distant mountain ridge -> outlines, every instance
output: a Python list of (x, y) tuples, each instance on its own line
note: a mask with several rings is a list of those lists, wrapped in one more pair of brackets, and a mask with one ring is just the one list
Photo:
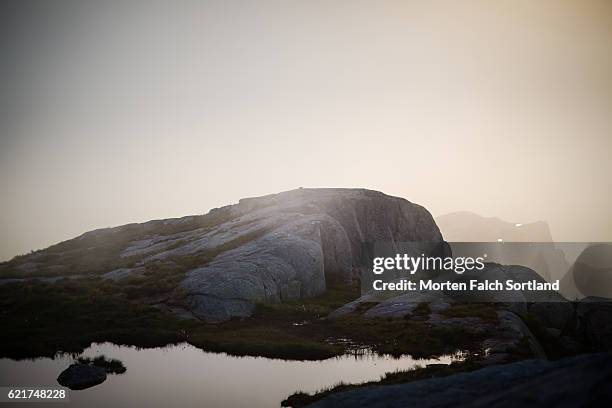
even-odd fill
[(553, 241), (548, 224), (544, 221), (538, 221), (530, 223), (514, 223), (503, 220), (497, 217), (486, 217), (467, 211), (458, 211), (435, 217), (435, 220), (446, 241), (453, 242), (495, 242), (501, 240), (505, 242), (551, 242)]

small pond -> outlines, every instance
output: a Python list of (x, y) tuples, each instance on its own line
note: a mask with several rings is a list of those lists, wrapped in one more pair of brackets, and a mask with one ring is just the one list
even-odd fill
[[(109, 375), (104, 383), (85, 390), (70, 392), (70, 403), (68, 407), (234, 407), (267, 408), (280, 406), (280, 402), (296, 391), (313, 392), (340, 383), (356, 383), (379, 379), (384, 373), (411, 369), (429, 364), (448, 364), (459, 356), (444, 356), (439, 359), (414, 359), (408, 356), (397, 359), (370, 353), (358, 355), (347, 355), (320, 361), (290, 361), (257, 357), (235, 357), (220, 353), (205, 352), (188, 344), (173, 345), (161, 348), (140, 349), (106, 343), (92, 345), (84, 351), (83, 356), (93, 357), (103, 355), (109, 358), (121, 360), (127, 369), (126, 373), (119, 375)], [(0, 358), (0, 386), (57, 386), (56, 377), (71, 364), (72, 358), (67, 355), (59, 355), (53, 359), (45, 358), (18, 361)], [(19, 403), (19, 407), (27, 407), (28, 403)]]

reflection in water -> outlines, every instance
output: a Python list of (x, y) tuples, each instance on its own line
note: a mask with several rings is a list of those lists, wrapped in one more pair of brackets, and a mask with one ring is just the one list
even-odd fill
[[(127, 368), (127, 372), (120, 376), (111, 376), (102, 384), (86, 390), (70, 392), (70, 407), (132, 407), (136, 406), (159, 407), (177, 406), (186, 407), (278, 407), (281, 401), (296, 391), (313, 392), (340, 382), (353, 383), (379, 379), (385, 373), (438, 363), (448, 364), (456, 357), (446, 356), (439, 359), (413, 359), (408, 356), (399, 359), (371, 354), (338, 357), (322, 361), (288, 361), (256, 357), (235, 357), (222, 354), (205, 352), (190, 345), (184, 344), (154, 349), (141, 349), (104, 343), (93, 345), (84, 351), (83, 356), (92, 357), (102, 354), (121, 360)], [(35, 360), (16, 361), (7, 359), (0, 359), (0, 386), (57, 386), (56, 378), (73, 360), (68, 356), (60, 356), (53, 359), (43, 358)], [(19, 407), (27, 407), (22, 402)]]

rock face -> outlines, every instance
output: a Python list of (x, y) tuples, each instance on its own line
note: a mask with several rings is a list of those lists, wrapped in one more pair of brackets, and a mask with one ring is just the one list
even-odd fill
[(60, 385), (67, 387), (73, 390), (80, 390), (92, 387), (105, 381), (107, 376), (105, 368), (97, 367), (92, 365), (78, 364), (72, 364), (58, 376), (57, 380)]
[(330, 395), (310, 405), (311, 408), (342, 407), (392, 408), (397, 407), (492, 407), (546, 407), (607, 406), (612, 396), (612, 389), (609, 385), (612, 375), (612, 354), (593, 354), (579, 356), (551, 362), (544, 360), (528, 360), (510, 364), (492, 366), (471, 372), (395, 385), (377, 386), (373, 385)]
[[(209, 242), (228, 243), (227, 237), (237, 238), (260, 231), (264, 233), (242, 245), (224, 252), (207, 265), (190, 271), (180, 286), (187, 291), (189, 308), (197, 317), (210, 321), (221, 321), (236, 316), (247, 316), (251, 314), (255, 303), (259, 301), (276, 302), (286, 299), (314, 296), (323, 292), (329, 280), (350, 280), (353, 268), (361, 255), (361, 243), (371, 241), (401, 242), (406, 241), (440, 242), (442, 238), (431, 216), (424, 208), (402, 199), (367, 190), (323, 189), (301, 189), (275, 195), (243, 200), (228, 209), (236, 216), (233, 221), (223, 224), (205, 239)], [(194, 250), (205, 242), (197, 242), (186, 248), (178, 248), (175, 252)]]

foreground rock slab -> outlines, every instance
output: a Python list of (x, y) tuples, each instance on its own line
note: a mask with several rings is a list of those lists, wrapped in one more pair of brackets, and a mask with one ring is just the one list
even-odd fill
[(107, 377), (106, 370), (103, 368), (91, 365), (79, 364), (72, 364), (58, 376), (57, 380), (60, 385), (70, 388), (72, 390), (80, 390), (92, 387), (105, 381)]
[(330, 395), (310, 405), (311, 408), (344, 407), (392, 408), (397, 407), (467, 407), (475, 408), (494, 407), (548, 407), (607, 406), (612, 398), (612, 355), (611, 353), (582, 355), (552, 362), (545, 360), (528, 360), (510, 364), (492, 366), (471, 372), (396, 385), (376, 386), (369, 386)]

